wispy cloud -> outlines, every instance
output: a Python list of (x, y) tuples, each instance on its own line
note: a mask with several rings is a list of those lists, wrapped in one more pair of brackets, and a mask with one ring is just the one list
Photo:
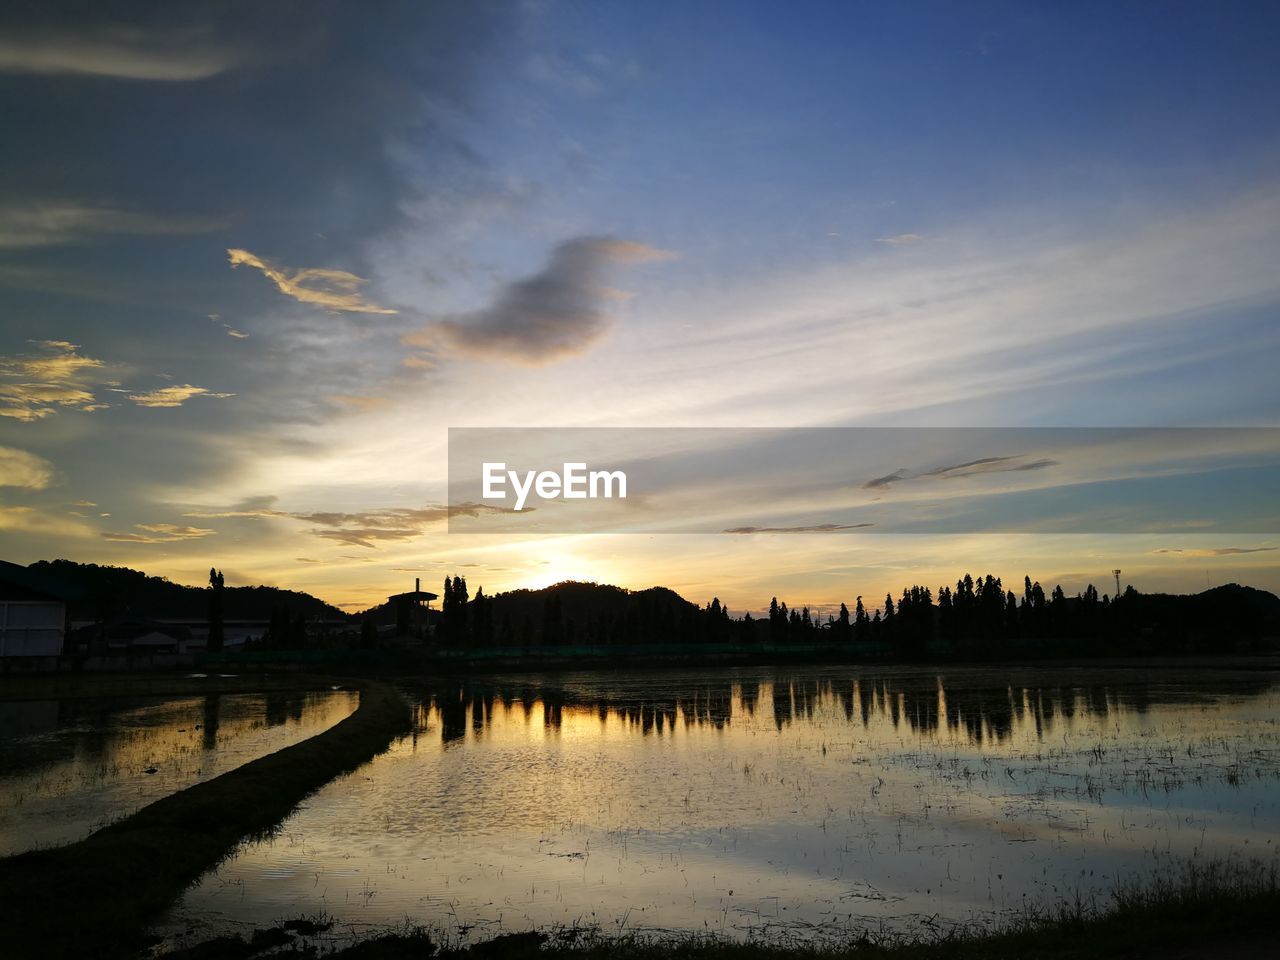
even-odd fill
[(894, 246), (915, 244), (924, 240), (924, 236), (914, 233), (904, 233), (895, 235), (875, 238), (874, 242)]
[(184, 217), (162, 216), (114, 207), (89, 205), (72, 202), (46, 202), (0, 205), (0, 249), (33, 248), (80, 242), (98, 237), (115, 235), (170, 236), (206, 233), (225, 228), (230, 221), (224, 217)]
[(142, 393), (130, 394), (128, 398), (140, 406), (154, 408), (167, 408), (178, 407), (191, 398), (201, 396), (217, 399), (224, 399), (232, 397), (234, 393), (215, 393), (206, 388), (189, 384), (173, 385)]
[(1280, 548), (1272, 546), (1255, 547), (1194, 548), (1162, 548), (1151, 551), (1155, 554), (1162, 554), (1173, 555), (1185, 558), (1210, 558), (1276, 551)]
[(984, 458), (913, 473), (905, 469), (900, 469), (886, 475), (874, 478), (863, 484), (864, 489), (882, 489), (903, 481), (934, 478), (951, 479), (990, 474), (1035, 471), (1058, 465), (1059, 461), (1048, 458), (1025, 460), (1020, 455), (985, 457)]
[(346, 271), (320, 268), (304, 268), (295, 270), (277, 265), (246, 250), (234, 248), (227, 251), (232, 268), (245, 265), (258, 269), (275, 284), (280, 292), (301, 302), (312, 304), (336, 311), (372, 314), (397, 314), (397, 310), (379, 306), (363, 299), (359, 291), (369, 281)]
[(53, 464), (43, 458), (25, 451), (5, 446), (0, 446), (0, 487), (10, 487), (34, 490), (45, 490), (52, 481), (54, 474)]
[(45, 353), (0, 357), (0, 416), (30, 422), (50, 416), (60, 407), (92, 412), (107, 406), (97, 401), (90, 385), (84, 382), (85, 374), (104, 366), (103, 361), (79, 354), (77, 345), (61, 340), (35, 341)]
[(66, 537), (78, 540), (91, 535), (92, 531), (84, 522), (78, 519), (69, 519), (65, 516), (55, 516), (45, 511), (33, 507), (23, 506), (0, 506), (0, 530), (28, 533), (42, 538), (52, 536)]
[(342, 406), (356, 410), (365, 411), (377, 409), (384, 407), (388, 404), (387, 398), (375, 396), (346, 394), (334, 394), (329, 396), (330, 400)]
[(825, 523), (810, 525), (773, 527), (765, 526), (742, 526), (725, 529), (723, 533), (734, 534), (780, 533), (829, 533), (874, 527), (874, 523), (864, 523), (850, 524)]
[(610, 264), (632, 264), (672, 259), (675, 254), (640, 243), (608, 237), (580, 237), (558, 245), (543, 270), (503, 287), (491, 305), (480, 310), (447, 318), (405, 336), (404, 345), (429, 351), (445, 350), (485, 359), (540, 365), (583, 353), (603, 337), (615, 319), (605, 308), (628, 295), (604, 284), (604, 278)]
[(426, 528), (447, 518), (450, 510), (446, 505), (419, 508), (398, 508), (354, 513), (336, 512), (320, 512), (292, 514), (292, 518), (316, 525), (319, 529), (312, 529), (311, 533), (320, 538), (366, 548), (374, 548), (379, 541), (403, 541), (422, 535)]
[(114, 542), (147, 543), (166, 543), (201, 538), (215, 534), (213, 529), (163, 523), (135, 524), (134, 529), (143, 531), (142, 533), (120, 532), (102, 532), (101, 537), (106, 540)]
[(187, 511), (182, 516), (192, 519), (285, 519), (312, 525), (310, 533), (320, 538), (363, 548), (375, 548), (378, 542), (409, 540), (422, 535), (432, 526), (447, 520), (452, 515), (464, 514), (475, 516), (484, 513), (509, 513), (512, 509), (481, 503), (466, 503), (451, 505), (430, 505), (419, 508), (388, 508), (354, 512), (330, 511), (293, 512), (276, 509), (274, 496), (261, 496), (247, 499), (228, 508)]
[(262, 495), (248, 498), (237, 503), (228, 508), (222, 509), (184, 512), (186, 518), (201, 519), (222, 519), (245, 518), (261, 519), (268, 518), (286, 518), (292, 516), (288, 513), (274, 508), (277, 497), (269, 495)]
[(68, 31), (26, 34), (10, 30), (0, 41), (0, 73), (94, 76), (130, 80), (179, 82), (204, 80), (224, 72), (236, 64), (238, 57), (232, 50), (215, 42), (209, 33), (200, 29), (140, 29), (109, 24), (89, 33), (78, 34)]

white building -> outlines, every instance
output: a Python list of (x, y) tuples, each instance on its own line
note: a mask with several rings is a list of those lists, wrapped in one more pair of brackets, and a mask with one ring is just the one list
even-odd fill
[(25, 567), (0, 560), (0, 657), (56, 657), (62, 655), (68, 622), (67, 595), (61, 586)]

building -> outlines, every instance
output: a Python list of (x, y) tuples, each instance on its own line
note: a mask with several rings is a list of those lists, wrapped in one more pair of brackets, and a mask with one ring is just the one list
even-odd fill
[(192, 631), (185, 625), (138, 617), (126, 617), (102, 624), (89, 624), (75, 631), (73, 637), (76, 648), (96, 655), (141, 654), (176, 654), (188, 652)]
[(0, 658), (58, 657), (62, 655), (69, 626), (69, 601), (76, 599), (75, 591), (60, 582), (16, 564), (0, 560)]
[(413, 636), (424, 638), (428, 635), (431, 611), (430, 602), (438, 598), (436, 594), (421, 590), (420, 578), (415, 578), (415, 591), (393, 595), (388, 598), (388, 605), (396, 614), (396, 634), (400, 636)]

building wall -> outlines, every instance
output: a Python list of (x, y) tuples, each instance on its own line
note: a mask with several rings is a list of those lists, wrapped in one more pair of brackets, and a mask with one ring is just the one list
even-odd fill
[(59, 601), (24, 601), (0, 600), (0, 656), (7, 657), (36, 656), (57, 656), (62, 653), (66, 620), (66, 605)]

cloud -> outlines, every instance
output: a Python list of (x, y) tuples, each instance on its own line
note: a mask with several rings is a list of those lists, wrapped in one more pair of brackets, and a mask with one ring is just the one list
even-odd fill
[(869, 480), (863, 485), (864, 489), (877, 489), (886, 487), (893, 483), (909, 478), (912, 475), (904, 469), (899, 469), (889, 474)]
[(490, 306), (477, 311), (451, 316), (405, 336), (404, 345), (433, 351), (442, 349), (484, 359), (539, 365), (587, 352), (607, 331), (614, 319), (605, 306), (628, 295), (604, 285), (604, 277), (611, 264), (631, 264), (672, 259), (675, 254), (639, 243), (607, 237), (581, 237), (559, 244), (542, 271), (504, 286)]
[(908, 245), (920, 242), (925, 239), (922, 235), (911, 233), (904, 233), (897, 235), (875, 238), (874, 242), (893, 246)]
[(134, 528), (145, 532), (141, 533), (101, 532), (102, 539), (114, 542), (150, 543), (165, 543), (202, 538), (216, 533), (212, 529), (162, 523), (154, 524), (135, 524)]
[(289, 268), (277, 266), (243, 249), (232, 248), (227, 251), (232, 268), (245, 265), (261, 270), (276, 286), (280, 292), (301, 302), (313, 304), (337, 311), (372, 314), (397, 314), (397, 310), (382, 307), (363, 300), (358, 291), (369, 281), (345, 271), (319, 268), (303, 268), (291, 272)]
[(827, 523), (812, 525), (784, 527), (772, 527), (744, 526), (725, 529), (723, 533), (734, 534), (779, 533), (824, 533), (845, 531), (873, 527), (873, 523), (865, 523), (845, 524)]
[(84, 205), (79, 203), (47, 201), (43, 203), (0, 206), (0, 249), (32, 248), (79, 242), (98, 236), (119, 235), (173, 236), (206, 233), (225, 228), (230, 221), (225, 217), (165, 217), (113, 207)]
[(207, 315), (211, 321), (219, 325), (226, 331), (227, 335), (235, 339), (247, 339), (250, 335), (239, 330), (224, 321), (220, 313), (211, 313)]
[(60, 536), (79, 539), (91, 533), (85, 524), (77, 520), (69, 520), (64, 517), (52, 516), (32, 507), (16, 506), (12, 507), (0, 506), (0, 530), (10, 530), (36, 534), (43, 537)]
[(0, 416), (30, 422), (50, 416), (60, 407), (92, 412), (108, 406), (99, 402), (84, 381), (84, 374), (104, 366), (103, 361), (78, 354), (78, 345), (62, 340), (33, 341), (46, 352), (38, 355), (25, 354), (0, 358)]
[(245, 499), (226, 509), (186, 512), (182, 515), (188, 518), (211, 519), (252, 518), (256, 519), (275, 518), (289, 518), (291, 514), (272, 508), (278, 497), (268, 495), (263, 495)]
[(203, 387), (187, 384), (169, 386), (138, 394), (130, 394), (128, 398), (143, 407), (158, 408), (169, 408), (181, 406), (185, 401), (197, 396), (204, 396), (215, 399), (223, 399), (233, 397), (234, 393), (214, 393)]
[(366, 548), (375, 548), (378, 541), (402, 541), (420, 536), (430, 527), (460, 513), (473, 516), (483, 513), (511, 513), (512, 509), (479, 503), (465, 503), (453, 505), (430, 505), (419, 508), (389, 508), (355, 512), (331, 511), (292, 512), (275, 509), (276, 497), (268, 495), (249, 498), (227, 508), (187, 511), (182, 516), (192, 519), (285, 519), (313, 525), (310, 533), (319, 538)]
[(218, 44), (208, 32), (199, 28), (146, 30), (118, 25), (101, 25), (92, 32), (78, 35), (66, 31), (22, 35), (7, 28), (5, 37), (0, 38), (0, 73), (92, 76), (131, 80), (178, 82), (203, 80), (224, 72), (237, 64), (238, 56), (230, 49)]
[(423, 535), (428, 528), (460, 513), (472, 516), (485, 512), (510, 513), (512, 509), (477, 503), (467, 503), (452, 505), (432, 505), (419, 508), (393, 508), (356, 512), (327, 511), (311, 512), (289, 512), (273, 509), (274, 497), (258, 497), (243, 502), (228, 510), (188, 512), (183, 516), (195, 519), (266, 518), (295, 520), (314, 526), (309, 532), (319, 538), (371, 549), (381, 541), (404, 541)]
[(48, 461), (36, 455), (14, 448), (0, 445), (0, 487), (11, 487), (34, 490), (45, 490), (52, 481), (54, 474), (53, 465)]
[(394, 508), (354, 513), (334, 512), (297, 513), (289, 515), (295, 519), (314, 524), (321, 528), (309, 531), (317, 537), (364, 548), (376, 548), (376, 541), (401, 541), (420, 536), (427, 527), (448, 518), (448, 507), (442, 505), (419, 508)]
[(1175, 555), (1186, 558), (1208, 558), (1265, 552), (1272, 552), (1280, 549), (1273, 546), (1247, 548), (1237, 547), (1213, 548), (1162, 548), (1151, 551), (1155, 554), (1166, 554)]
[(1059, 465), (1059, 461), (1047, 458), (1025, 461), (1021, 459), (1021, 455), (989, 457), (936, 468), (918, 473), (913, 473), (903, 468), (886, 475), (874, 478), (863, 484), (863, 489), (883, 489), (893, 484), (908, 480), (931, 478), (954, 479), (978, 475), (1033, 471)]
[(384, 407), (388, 404), (387, 398), (375, 396), (344, 394), (333, 394), (327, 398), (334, 402), (352, 409), (364, 411), (378, 409)]

